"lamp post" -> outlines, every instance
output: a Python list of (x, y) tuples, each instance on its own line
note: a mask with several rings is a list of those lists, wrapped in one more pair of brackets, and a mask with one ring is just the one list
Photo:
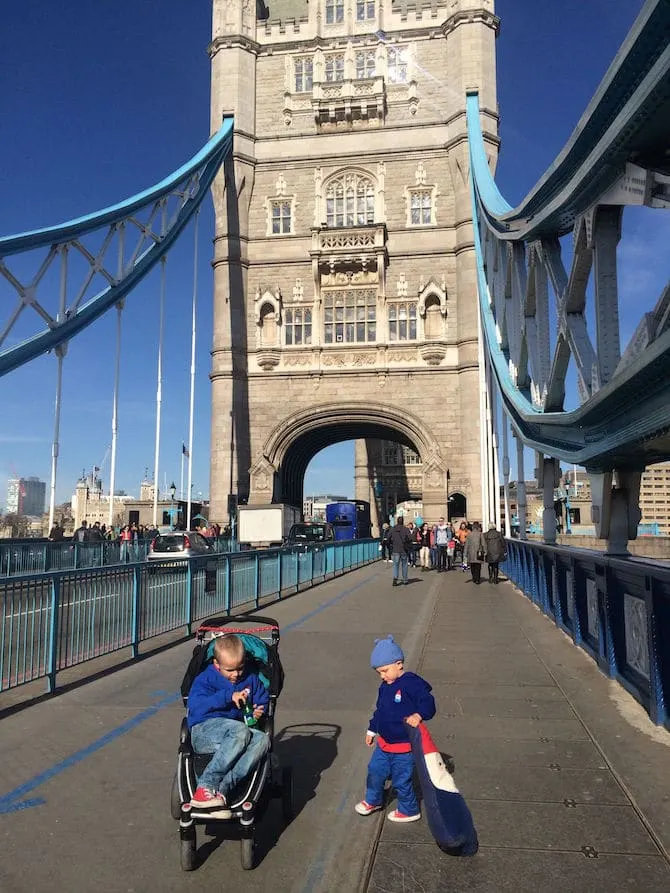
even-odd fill
[(169, 490), (170, 488), (171, 505), (169, 514), (170, 516), (170, 525), (173, 530), (175, 529), (174, 512), (175, 514), (174, 503), (176, 491), (176, 484), (172, 480)]

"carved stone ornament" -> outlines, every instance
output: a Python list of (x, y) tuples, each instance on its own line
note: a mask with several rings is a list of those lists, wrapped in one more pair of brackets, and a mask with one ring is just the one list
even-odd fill
[(420, 346), (420, 353), (421, 357), (429, 366), (439, 366), (446, 356), (447, 348), (445, 343), (437, 342), (431, 342)]
[(434, 296), (438, 298), (440, 307), (440, 312), (443, 317), (447, 317), (447, 295), (445, 289), (441, 286), (446, 285), (444, 277), (440, 286), (432, 277), (426, 284), (422, 275), (419, 286), (419, 298), (417, 306), (418, 312), (421, 317), (426, 317), (426, 302), (429, 297)]
[(268, 304), (273, 307), (276, 317), (277, 325), (281, 324), (282, 306), (282, 296), (280, 288), (277, 285), (274, 292), (269, 290), (262, 292), (258, 286), (255, 296), (255, 322), (259, 327), (262, 323), (262, 309), (264, 305)]
[(443, 485), (444, 481), (444, 472), (438, 467), (434, 465), (424, 470), (424, 480), (427, 486), (432, 489), (437, 489)]
[(250, 475), (251, 477), (252, 489), (262, 491), (266, 491), (271, 489), (274, 477), (275, 469), (266, 457), (263, 456), (252, 468)]
[(259, 367), (265, 371), (270, 371), (280, 363), (280, 350), (268, 348), (261, 348), (256, 351), (256, 359)]

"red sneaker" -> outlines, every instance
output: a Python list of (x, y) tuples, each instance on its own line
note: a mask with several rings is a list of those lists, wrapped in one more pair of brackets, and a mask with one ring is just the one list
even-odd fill
[(191, 801), (191, 807), (198, 809), (218, 809), (225, 808), (226, 804), (226, 799), (222, 794), (212, 791), (202, 786), (197, 788)]
[(387, 819), (393, 822), (404, 823), (414, 822), (421, 819), (421, 814), (419, 813), (412, 815), (407, 815), (396, 809), (387, 814)]
[(356, 804), (354, 808), (356, 812), (360, 815), (366, 816), (371, 814), (382, 809), (382, 805), (370, 805), (367, 801), (363, 800)]

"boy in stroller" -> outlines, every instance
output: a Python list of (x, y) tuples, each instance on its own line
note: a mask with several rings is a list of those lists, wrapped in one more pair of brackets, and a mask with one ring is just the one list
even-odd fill
[(269, 694), (257, 674), (248, 670), (243, 642), (237, 635), (228, 635), (215, 639), (213, 662), (193, 680), (188, 699), (188, 724), (194, 750), (199, 753), (214, 753), (212, 758), (198, 780), (198, 785), (190, 804), (200, 810), (225, 810), (227, 806), (227, 795), (251, 770), (268, 751), (269, 739), (265, 733), (249, 726), (263, 717), (269, 702)]

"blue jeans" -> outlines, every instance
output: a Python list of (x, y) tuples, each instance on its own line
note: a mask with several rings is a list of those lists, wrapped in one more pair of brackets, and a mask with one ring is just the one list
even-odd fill
[(419, 807), (414, 789), (413, 780), (414, 761), (412, 753), (387, 753), (376, 745), (368, 767), (365, 801), (371, 805), (379, 805), (383, 802), (384, 784), (389, 777), (397, 794), (398, 802), (397, 807), (398, 811), (406, 815), (415, 815), (419, 813)]
[(215, 717), (191, 727), (191, 740), (196, 753), (213, 753), (212, 759), (198, 780), (198, 785), (226, 795), (233, 789), (236, 784), (246, 777), (262, 758), (269, 748), (269, 739), (266, 734), (256, 729), (250, 729), (242, 722), (227, 718)]
[(406, 553), (393, 553), (392, 557), (393, 561), (393, 579), (396, 580), (399, 578), (399, 572), (402, 568), (402, 576), (404, 581), (407, 581), (408, 577), (408, 557)]

